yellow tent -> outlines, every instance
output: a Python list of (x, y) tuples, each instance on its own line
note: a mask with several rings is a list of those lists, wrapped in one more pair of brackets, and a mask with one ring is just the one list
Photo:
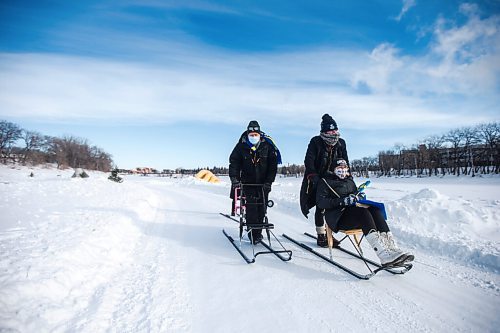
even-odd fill
[(219, 183), (220, 181), (213, 173), (208, 170), (200, 170), (196, 175), (195, 177), (201, 180), (203, 180), (212, 183)]

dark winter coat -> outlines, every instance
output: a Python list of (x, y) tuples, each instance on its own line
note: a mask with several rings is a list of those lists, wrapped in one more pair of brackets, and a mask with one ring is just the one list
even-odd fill
[[(343, 199), (351, 194), (357, 194), (357, 187), (351, 177), (349, 177), (343, 180), (336, 177), (333, 178), (329, 177), (320, 180), (317, 187), (316, 198), (316, 206), (320, 209), (325, 209), (325, 219), (328, 225), (332, 230), (336, 230), (337, 224), (345, 208), (343, 205)], [(331, 190), (333, 189), (338, 195), (338, 196)], [(324, 182), (328, 182), (328, 185)], [(331, 189), (327, 186), (331, 186)]]
[[(248, 133), (244, 132), (232, 152), (229, 159), (229, 178), (235, 178), (242, 183), (255, 184), (273, 183), (275, 179), (277, 171), (277, 155), (274, 147), (263, 139), (262, 138), (256, 150), (254, 152), (246, 142), (247, 134)], [(231, 197), (234, 195), (231, 191)]]
[[(349, 165), (349, 162), (345, 140), (340, 138), (336, 145), (331, 150), (327, 150), (327, 146), (324, 141), (320, 136), (316, 136), (311, 139), (306, 152), (305, 161), (304, 159), (305, 171), (300, 193), (300, 204), (303, 215), (307, 218), (310, 209), (316, 205), (316, 185), (312, 180), (324, 177), (331, 166), (333, 160), (337, 158), (344, 158)], [(313, 177), (317, 175), (319, 177)]]

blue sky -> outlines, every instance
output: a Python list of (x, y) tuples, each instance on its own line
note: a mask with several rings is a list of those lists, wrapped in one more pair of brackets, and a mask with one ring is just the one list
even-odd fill
[(124, 168), (143, 166), (166, 168), (228, 165), (229, 153), (250, 120), (258, 119), (263, 130), (273, 136), (279, 145), (285, 163), (302, 163), (309, 138), (318, 134), (321, 116), (327, 112), (337, 120), (351, 159), (374, 155), (399, 143), (411, 145), (431, 134), (441, 134), (449, 129), (500, 120), (500, 2), (496, 1), (267, 1), (164, 1), (155, 0), (93, 1), (5, 1), (0, 2), (0, 118), (15, 122), (25, 128), (56, 136), (70, 134), (86, 138), (111, 153), (117, 165)]

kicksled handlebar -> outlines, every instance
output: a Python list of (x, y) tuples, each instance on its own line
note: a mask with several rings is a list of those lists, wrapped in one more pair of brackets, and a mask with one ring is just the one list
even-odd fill
[[(234, 197), (236, 198), (240, 198), (241, 196), (241, 192), (242, 192), (244, 187), (261, 187), (261, 188), (265, 185), (263, 184), (258, 184), (244, 183), (240, 183), (239, 186), (234, 189)], [(264, 204), (268, 207), (271, 208), (274, 206), (274, 201), (272, 200), (267, 200), (268, 201)]]

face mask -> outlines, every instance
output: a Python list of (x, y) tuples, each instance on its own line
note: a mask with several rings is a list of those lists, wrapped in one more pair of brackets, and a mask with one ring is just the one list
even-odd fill
[(333, 146), (338, 142), (339, 138), (339, 134), (337, 130), (337, 133), (329, 134), (324, 133), (320, 133), (321, 138), (325, 141), (326, 144), (330, 146)]
[(334, 171), (337, 176), (341, 179), (345, 179), (348, 175), (348, 168), (338, 167), (337, 166)]
[(260, 140), (260, 135), (258, 136), (252, 136), (248, 135), (248, 139), (249, 141), (252, 145), (256, 145)]

